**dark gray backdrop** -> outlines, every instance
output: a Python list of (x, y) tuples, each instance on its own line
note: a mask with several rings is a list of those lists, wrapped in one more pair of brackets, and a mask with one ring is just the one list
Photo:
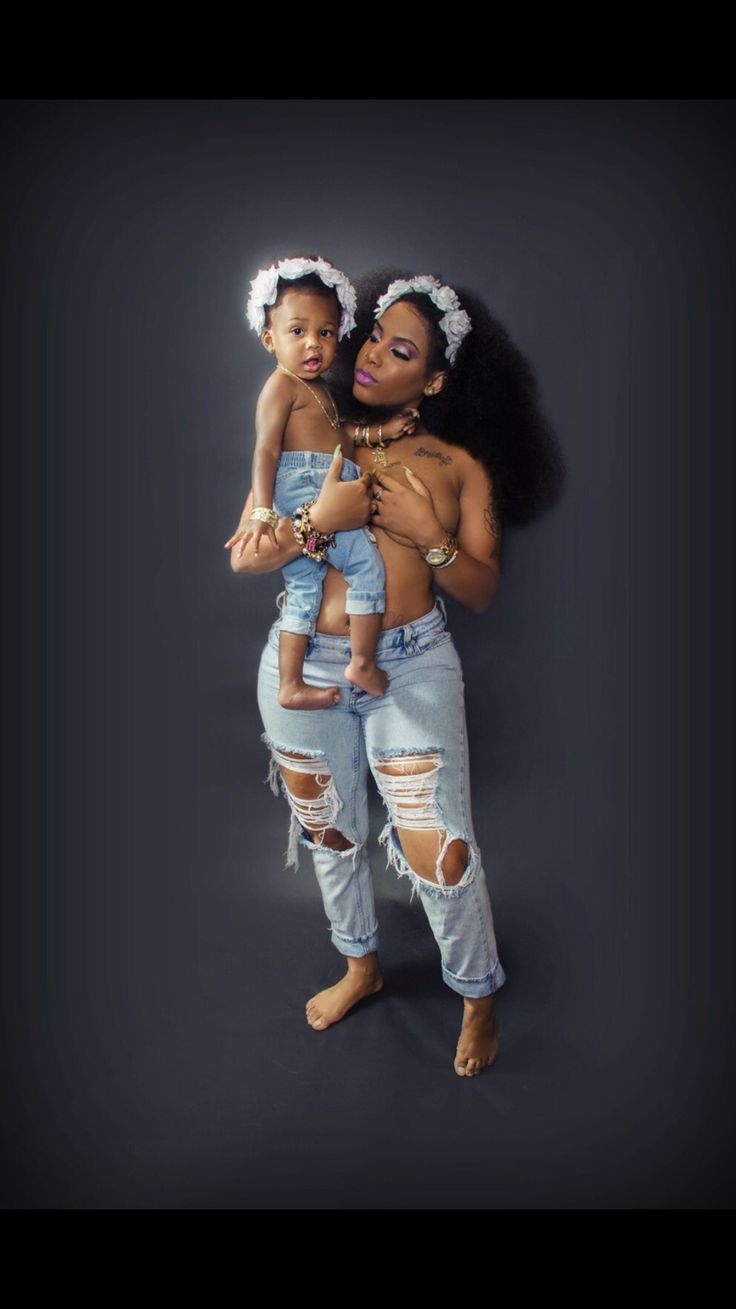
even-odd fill
[[(733, 204), (732, 101), (78, 101), (3, 103), (3, 431), (19, 467), (3, 484), (11, 673), (5, 677), (5, 842), (21, 827), (21, 857), (4, 860), (5, 1205), (35, 1207), (715, 1207), (732, 1203), (732, 779)], [(304, 1021), (306, 998), (341, 975), (309, 864), (283, 871), (288, 811), (263, 784), (267, 764), (255, 700), (255, 676), (280, 577), (236, 578), (224, 550), (248, 488), (254, 403), (268, 365), (243, 317), (248, 280), (270, 253), (311, 246), (354, 275), (387, 261), (469, 285), (486, 298), (532, 361), (570, 470), (564, 502), (526, 531), (508, 534), (501, 587), (482, 618), (449, 604), (468, 684), (474, 808), (508, 982), (497, 997), (502, 1046), (494, 1069), (463, 1080), (451, 1068), (463, 1001), (442, 985), (436, 948), (421, 908), (375, 854), (385, 990), (324, 1034)]]

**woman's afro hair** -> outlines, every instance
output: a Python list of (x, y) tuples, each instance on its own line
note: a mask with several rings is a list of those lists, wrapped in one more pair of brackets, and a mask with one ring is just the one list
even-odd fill
[[(463, 340), (450, 367), (445, 355), (447, 340), (438, 325), (443, 314), (425, 293), (410, 293), (401, 297), (417, 307), (430, 329), (431, 344), (428, 373), (441, 369), (446, 372), (445, 385), (436, 395), (422, 400), (422, 420), (429, 433), (462, 447), (486, 466), (494, 486), (494, 511), (500, 523), (522, 527), (547, 510), (560, 498), (565, 479), (565, 466), (559, 442), (540, 408), (538, 383), (530, 364), (505, 328), (479, 297), (462, 287), (455, 287), (460, 303), (471, 319), (472, 329)], [(368, 421), (376, 413), (362, 408), (352, 395), (354, 361), (359, 350), (373, 329), (377, 299), (395, 279), (410, 280), (415, 274), (402, 268), (382, 267), (354, 281), (357, 296), (356, 327), (341, 343), (329, 377), (342, 413), (357, 421)]]

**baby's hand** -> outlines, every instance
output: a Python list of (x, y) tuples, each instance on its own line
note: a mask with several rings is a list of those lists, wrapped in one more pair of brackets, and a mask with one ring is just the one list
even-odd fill
[(243, 534), (243, 545), (245, 546), (252, 537), (254, 544), (254, 554), (257, 556), (259, 552), (259, 544), (264, 534), (268, 536), (275, 549), (279, 550), (279, 545), (275, 533), (274, 528), (260, 519), (251, 517), (247, 520)]
[(390, 441), (411, 433), (420, 417), (418, 409), (406, 408), (382, 425), (382, 441)]

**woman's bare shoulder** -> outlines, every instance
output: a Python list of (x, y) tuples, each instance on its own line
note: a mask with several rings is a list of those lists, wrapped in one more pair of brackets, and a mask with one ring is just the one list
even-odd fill
[(432, 434), (421, 434), (402, 439), (410, 444), (412, 456), (434, 461), (435, 465), (449, 468), (453, 464), (460, 462), (459, 456), (465, 453), (458, 447)]

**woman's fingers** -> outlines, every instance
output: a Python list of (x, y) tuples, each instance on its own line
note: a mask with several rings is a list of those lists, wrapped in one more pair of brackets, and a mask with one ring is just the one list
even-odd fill
[(420, 477), (404, 464), (403, 467), (410, 481), (411, 486), (420, 494), (429, 498), (430, 492)]
[(373, 477), (374, 483), (377, 483), (381, 487), (382, 491), (387, 491), (392, 493), (397, 486), (395, 479), (391, 479), (377, 472), (374, 472)]
[(332, 461), (328, 467), (324, 480), (332, 482), (339, 482), (344, 459), (342, 452), (341, 443), (334, 448)]

